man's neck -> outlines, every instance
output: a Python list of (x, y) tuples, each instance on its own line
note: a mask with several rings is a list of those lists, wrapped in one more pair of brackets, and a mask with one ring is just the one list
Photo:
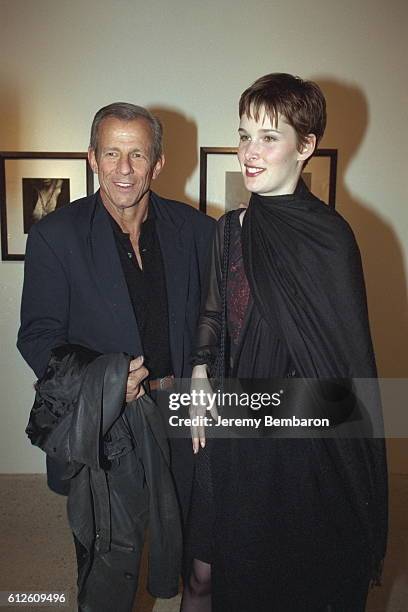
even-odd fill
[(101, 195), (102, 202), (109, 213), (121, 228), (123, 232), (130, 234), (130, 237), (138, 238), (142, 224), (146, 219), (148, 215), (150, 192), (148, 192), (136, 205), (126, 208), (118, 208), (104, 198), (102, 194)]

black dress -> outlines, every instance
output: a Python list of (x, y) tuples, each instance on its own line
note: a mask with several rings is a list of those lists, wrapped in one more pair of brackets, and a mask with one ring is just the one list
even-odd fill
[[(372, 574), (372, 554), (366, 533), (338, 463), (338, 453), (331, 447), (332, 441), (315, 439), (230, 439), (207, 441), (206, 449), (198, 454), (191, 518), (190, 556), (212, 563), (213, 611), (234, 612), (264, 611), (283, 612), (319, 612), (338, 601), (356, 601), (356, 591), (364, 594)], [(227, 313), (229, 357), (229, 375), (247, 378), (282, 378), (299, 374), (299, 366), (289, 348), (275, 301), (279, 297), (271, 292), (269, 302), (268, 320), (262, 315), (248, 283), (241, 247), (240, 210), (232, 214), (227, 291)], [(224, 219), (221, 219), (214, 245), (206, 304), (200, 320), (194, 363), (212, 363), (216, 355), (221, 324), (221, 268)], [(360, 604), (349, 603), (346, 612), (365, 609)]]

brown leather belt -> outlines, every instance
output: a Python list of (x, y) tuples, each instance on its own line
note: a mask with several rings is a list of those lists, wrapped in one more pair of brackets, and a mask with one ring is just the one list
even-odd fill
[(148, 387), (150, 391), (163, 390), (169, 389), (174, 387), (174, 375), (167, 375), (167, 376), (160, 378), (152, 380), (147, 381)]

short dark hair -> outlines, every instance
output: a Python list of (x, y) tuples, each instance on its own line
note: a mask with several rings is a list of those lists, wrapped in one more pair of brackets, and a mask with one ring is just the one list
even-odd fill
[(147, 121), (151, 129), (152, 135), (152, 160), (153, 166), (159, 159), (163, 152), (163, 130), (162, 125), (159, 119), (143, 107), (128, 103), (122, 102), (116, 102), (103, 107), (97, 111), (92, 123), (90, 139), (90, 148), (97, 152), (99, 129), (100, 125), (103, 120), (108, 117), (113, 117), (125, 121), (130, 121), (138, 119), (143, 119)]
[(242, 94), (239, 103), (239, 116), (253, 117), (257, 122), (263, 106), (273, 125), (277, 123), (279, 112), (295, 130), (299, 149), (306, 143), (308, 134), (314, 134), (316, 138), (316, 148), (323, 135), (326, 125), (326, 101), (320, 88), (315, 82), (304, 80), (299, 77), (284, 73), (272, 73), (259, 78), (248, 88)]

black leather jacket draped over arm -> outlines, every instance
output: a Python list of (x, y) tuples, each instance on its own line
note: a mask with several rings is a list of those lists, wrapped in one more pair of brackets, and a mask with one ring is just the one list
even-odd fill
[(80, 542), (90, 551), (95, 546), (102, 551), (109, 550), (111, 545), (110, 504), (109, 490), (104, 469), (111, 462), (132, 451), (137, 452), (144, 469), (146, 483), (149, 489), (149, 519), (150, 551), (148, 589), (155, 597), (171, 597), (177, 595), (182, 553), (180, 515), (169, 464), (169, 453), (164, 425), (156, 406), (148, 394), (126, 405), (125, 398), (130, 356), (120, 353), (102, 355), (78, 345), (64, 345), (52, 351), (52, 356), (45, 374), (36, 384), (36, 396), (26, 431), (31, 441), (64, 465), (64, 478), (71, 480), (68, 502), (68, 515), (71, 528)]

